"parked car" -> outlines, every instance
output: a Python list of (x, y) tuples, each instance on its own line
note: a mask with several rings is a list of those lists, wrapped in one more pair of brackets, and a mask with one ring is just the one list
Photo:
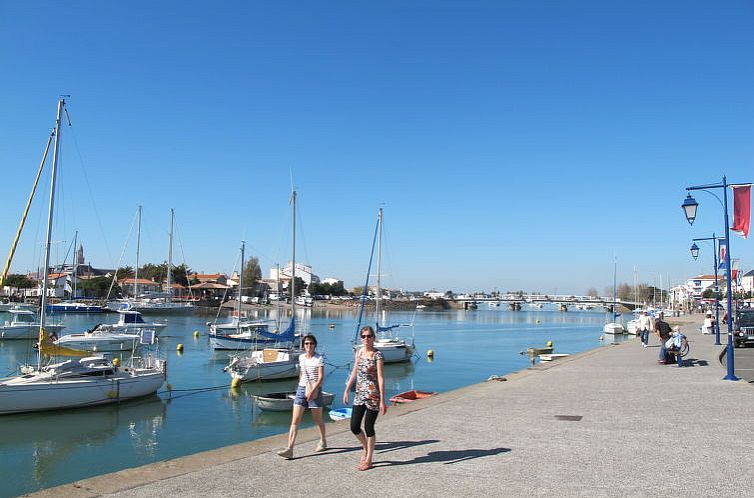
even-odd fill
[(748, 343), (754, 343), (754, 308), (743, 308), (736, 311), (733, 326), (733, 335), (734, 347), (739, 347), (744, 346)]

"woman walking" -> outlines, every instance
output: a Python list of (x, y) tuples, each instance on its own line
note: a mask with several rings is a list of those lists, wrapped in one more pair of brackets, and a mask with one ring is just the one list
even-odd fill
[(310, 408), (313, 420), (317, 424), (320, 434), (320, 440), (315, 450), (319, 452), (327, 450), (325, 425), (322, 418), (323, 404), (322, 385), (324, 377), (324, 357), (316, 352), (317, 341), (314, 335), (305, 335), (302, 341), (306, 352), (299, 357), (300, 376), (293, 406), (292, 419), (289, 431), (288, 444), (287, 448), (276, 453), (286, 459), (291, 459), (299, 426), (305, 409)]
[[(383, 357), (381, 352), (374, 348), (375, 334), (374, 329), (370, 326), (365, 326), (360, 331), (362, 346), (355, 354), (354, 367), (348, 380), (343, 395), (343, 403), (347, 405), (349, 401), (349, 391), (355, 380), (356, 384), (351, 420), (351, 430), (362, 445), (363, 452), (357, 469), (363, 471), (371, 469), (376, 439), (374, 425), (379, 413), (385, 414), (387, 409), (384, 399)], [(361, 428), (363, 420), (363, 433)]]

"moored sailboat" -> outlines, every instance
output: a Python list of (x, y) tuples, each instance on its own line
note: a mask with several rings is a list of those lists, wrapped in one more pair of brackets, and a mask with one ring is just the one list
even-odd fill
[[(46, 329), (48, 273), (53, 222), (56, 177), (60, 144), (60, 124), (66, 101), (62, 97), (58, 103), (54, 135), (55, 143), (51, 172), (50, 199), (48, 213), (40, 317), (38, 329), (38, 350), (36, 366), (21, 366), (21, 374), (0, 380), (0, 414), (82, 407), (116, 402), (155, 393), (166, 379), (166, 362), (150, 354), (137, 359), (132, 356), (128, 366), (122, 367), (103, 357), (90, 357), (88, 352), (70, 349), (53, 344)], [(73, 358), (54, 363), (43, 363), (46, 359), (60, 356)]]

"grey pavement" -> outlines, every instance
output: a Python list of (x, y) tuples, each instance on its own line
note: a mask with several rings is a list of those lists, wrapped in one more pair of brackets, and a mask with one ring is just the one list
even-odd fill
[(97, 477), (42, 491), (35, 496), (112, 497), (197, 496), (350, 496), (361, 494), (380, 496), (609, 496), (752, 496), (754, 492), (754, 432), (749, 421), (754, 411), (754, 386), (745, 381), (733, 382), (721, 380), (725, 372), (718, 359), (722, 348), (698, 332), (698, 322), (682, 326), (690, 341), (689, 366), (659, 365), (657, 340), (652, 338), (652, 347), (642, 348), (638, 339), (576, 355), (508, 375), (506, 382), (490, 381), (446, 393), (405, 406), (393, 407), (377, 423), (377, 448), (373, 470), (355, 471), (361, 453), (345, 422), (328, 425), (329, 452), (314, 453), (317, 437), (313, 428), (301, 431), (293, 460), (284, 461), (273, 453), (285, 443), (282, 435)]

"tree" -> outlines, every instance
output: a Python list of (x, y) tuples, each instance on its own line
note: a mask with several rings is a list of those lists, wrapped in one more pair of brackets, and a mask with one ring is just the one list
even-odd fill
[(167, 264), (163, 263), (156, 265), (151, 263), (147, 263), (139, 269), (139, 274), (140, 278), (144, 278), (150, 280), (154, 282), (163, 282), (166, 280), (167, 272)]
[(302, 294), (307, 287), (307, 285), (302, 278), (297, 276), (296, 278), (295, 276), (295, 295), (298, 296)]
[(245, 295), (244, 292), (245, 289), (251, 289), (251, 295), (255, 295), (256, 284), (262, 277), (261, 269), (257, 257), (252, 257), (247, 261), (243, 271), (244, 289), (241, 290), (241, 295)]
[(127, 278), (133, 278), (135, 275), (134, 269), (130, 266), (125, 266), (127, 267), (122, 267), (117, 269), (116, 274), (116, 280), (121, 280)]
[(9, 274), (3, 284), (11, 288), (20, 289), (26, 289), (35, 287), (37, 284), (27, 277), (27, 276), (19, 274)]
[(589, 297), (593, 297), (594, 298), (599, 297), (598, 291), (594, 287), (590, 287), (587, 291), (586, 293)]
[[(110, 289), (111, 280), (110, 277), (101, 276), (92, 278), (79, 280), (78, 288), (82, 290), (84, 297), (93, 298), (106, 298)], [(121, 294), (121, 290), (117, 283), (113, 285), (112, 294), (117, 295)]]
[(626, 283), (622, 283), (618, 285), (616, 294), (619, 299), (624, 300), (630, 300), (633, 296), (632, 287)]
[(172, 270), (172, 280), (176, 283), (185, 287), (189, 284), (187, 276), (194, 272), (184, 263), (180, 265), (174, 266)]

